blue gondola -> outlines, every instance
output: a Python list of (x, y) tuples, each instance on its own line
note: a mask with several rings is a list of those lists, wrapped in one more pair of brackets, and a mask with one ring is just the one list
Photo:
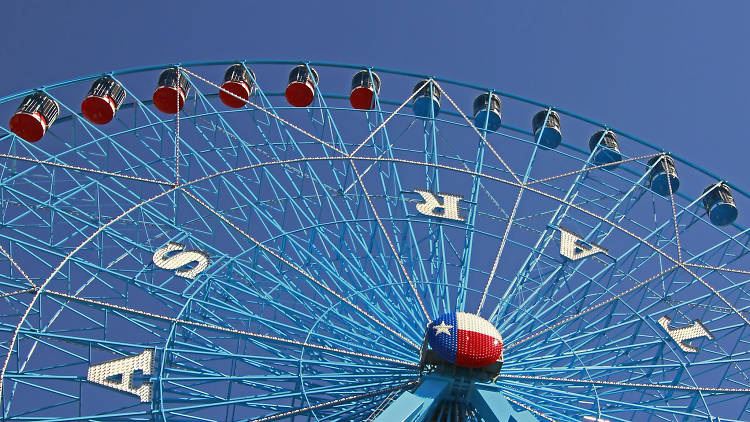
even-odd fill
[(654, 157), (648, 161), (648, 165), (652, 167), (650, 174), (650, 185), (652, 190), (658, 194), (664, 196), (669, 196), (670, 192), (670, 184), (671, 186), (671, 192), (675, 193), (679, 190), (680, 182), (676, 170), (675, 163), (671, 156), (665, 155)]
[(714, 225), (721, 226), (727, 225), (733, 223), (736, 219), (738, 214), (738, 210), (735, 204), (730, 187), (725, 182), (720, 183), (708, 186), (704, 191), (703, 203), (706, 210), (709, 215), (710, 220)]
[(439, 114), (440, 108), (440, 102), (441, 92), (434, 84), (427, 80), (422, 80), (415, 85), (413, 91), (416, 95), (413, 102), (413, 110), (416, 115), (425, 118), (435, 117)]
[(501, 127), (501, 112), (502, 106), (500, 98), (495, 94), (483, 93), (476, 97), (473, 103), (474, 123), (477, 128), (484, 128), (486, 123), (487, 130), (495, 131)]
[(556, 149), (561, 143), (562, 137), (560, 119), (559, 114), (553, 110), (542, 110), (535, 114), (532, 120), (532, 127), (535, 139), (537, 139), (541, 149)]
[(594, 153), (593, 159), (594, 165), (607, 165), (608, 168), (612, 169), (616, 168), (618, 164), (611, 164), (622, 160), (622, 156), (619, 150), (618, 142), (615, 133), (609, 130), (600, 130), (591, 136), (589, 142), (589, 147), (591, 152)]

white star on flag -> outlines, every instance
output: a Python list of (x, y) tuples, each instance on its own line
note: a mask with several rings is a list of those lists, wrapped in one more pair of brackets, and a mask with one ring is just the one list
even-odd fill
[(440, 333), (444, 333), (450, 336), (451, 334), (449, 330), (454, 327), (451, 325), (449, 325), (444, 322), (446, 321), (441, 321), (441, 324), (433, 327), (436, 331), (435, 336), (439, 335)]

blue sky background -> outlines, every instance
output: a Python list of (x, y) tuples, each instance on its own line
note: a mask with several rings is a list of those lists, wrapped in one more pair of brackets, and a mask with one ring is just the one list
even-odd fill
[[(602, 2), (588, 1), (447, 2), (385, 1), (270, 2), (136, 1), (114, 3), (87, 1), (44, 2), (32, 1), (3, 3), (0, 57), (2, 80), (0, 96), (48, 83), (110, 70), (171, 62), (222, 59), (292, 59), (354, 63), (424, 73), (493, 87), (573, 111), (639, 137), (702, 166), (744, 188), (749, 149), (745, 126), (750, 114), (750, 56), (748, 52), (750, 3), (745, 1), (648, 1)], [(690, 189), (696, 195), (702, 187)]]

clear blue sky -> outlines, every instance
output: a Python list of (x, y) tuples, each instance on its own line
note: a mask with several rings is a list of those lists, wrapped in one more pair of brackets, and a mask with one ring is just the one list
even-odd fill
[(2, 75), (0, 96), (47, 83), (110, 70), (169, 62), (220, 59), (298, 59), (355, 63), (424, 73), (481, 84), (565, 108), (647, 140), (700, 165), (747, 189), (744, 179), (750, 149), (745, 126), (750, 110), (750, 56), (748, 52), (750, 1), (558, 1), (476, 2), (412, 1), (242, 2), (173, 1), (155, 2), (138, 0), (125, 2), (49, 1), (6, 2), (1, 6), (5, 23), (0, 27)]

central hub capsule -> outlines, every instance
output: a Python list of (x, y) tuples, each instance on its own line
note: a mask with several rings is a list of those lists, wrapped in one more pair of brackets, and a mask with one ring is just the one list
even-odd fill
[(434, 352), (443, 359), (458, 366), (473, 368), (480, 368), (491, 364), (499, 360), (502, 356), (503, 345), (501, 336), (497, 328), (487, 320), (474, 314), (462, 312), (442, 314), (427, 326), (427, 341)]

